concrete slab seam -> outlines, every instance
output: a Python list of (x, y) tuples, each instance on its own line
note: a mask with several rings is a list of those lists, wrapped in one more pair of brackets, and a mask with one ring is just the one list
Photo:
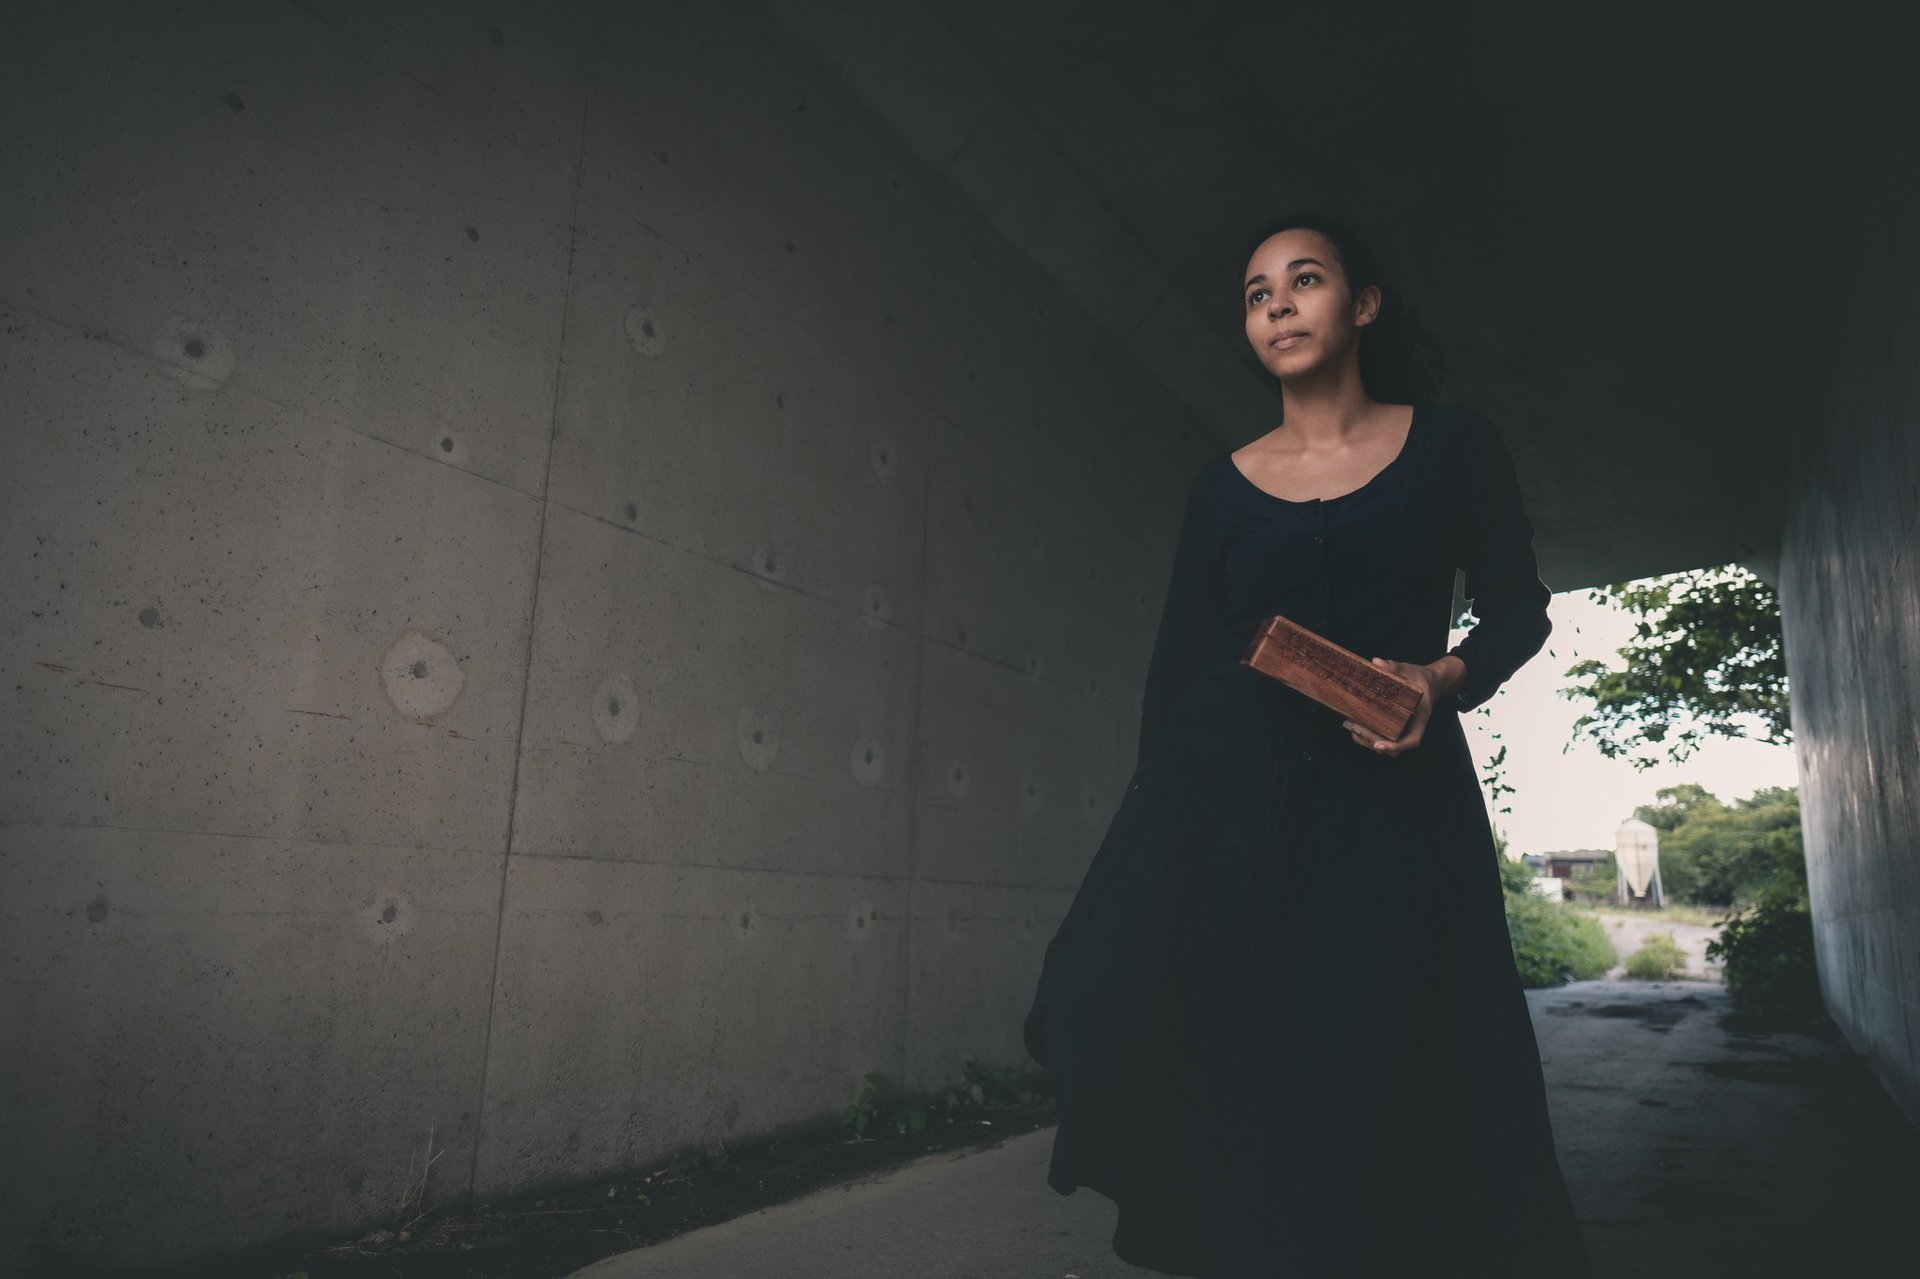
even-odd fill
[[(590, 45), (576, 146), (572, 212), (570, 216), (566, 279), (561, 298), (561, 317), (539, 519), (535, 538), (519, 713), (517, 719), (512, 773), (509, 782), (505, 837), (498, 891), (486, 1014), (481, 1029), (482, 1052), (465, 1197), (471, 1203), (477, 1181), (477, 1171), (484, 1138), (494, 1015), (497, 1002), (500, 960), (520, 779), (538, 625), (545, 536), (551, 506), (550, 495), (566, 357), (566, 340), (577, 252), (582, 172), (593, 96), (595, 62)], [(601, 7), (596, 5), (587, 29), (600, 30)]]

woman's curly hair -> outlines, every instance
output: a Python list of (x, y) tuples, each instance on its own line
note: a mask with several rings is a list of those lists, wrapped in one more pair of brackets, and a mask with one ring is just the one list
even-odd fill
[(1374, 400), (1387, 403), (1419, 403), (1432, 399), (1444, 382), (1444, 361), (1435, 338), (1419, 321), (1415, 311), (1396, 287), (1382, 277), (1376, 257), (1366, 239), (1347, 218), (1327, 210), (1302, 210), (1276, 221), (1261, 234), (1256, 244), (1286, 230), (1305, 229), (1318, 232), (1331, 242), (1354, 295), (1370, 284), (1380, 289), (1381, 303), (1375, 320), (1360, 330), (1359, 369), (1366, 392)]

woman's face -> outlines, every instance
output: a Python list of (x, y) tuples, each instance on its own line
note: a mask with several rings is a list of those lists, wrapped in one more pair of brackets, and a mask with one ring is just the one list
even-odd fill
[(1260, 244), (1249, 259), (1243, 297), (1245, 329), (1248, 341), (1263, 365), (1278, 378), (1291, 380), (1310, 373), (1337, 369), (1357, 341), (1359, 328), (1373, 320), (1379, 304), (1379, 290), (1369, 285), (1357, 300), (1353, 297), (1343, 268), (1331, 242), (1318, 231), (1301, 228), (1280, 232)]

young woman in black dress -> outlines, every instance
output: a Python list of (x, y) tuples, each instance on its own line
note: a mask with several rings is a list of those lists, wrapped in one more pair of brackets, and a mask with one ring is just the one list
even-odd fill
[[(1122, 1260), (1172, 1275), (1341, 1277), (1439, 1274), (1584, 1279), (1590, 1271), (1553, 1145), (1535, 1037), (1507, 935), (1492, 834), (1459, 714), (1483, 703), (1544, 644), (1550, 625), (1516, 473), (1500, 433), (1474, 410), (1431, 402), (1436, 363), (1358, 235), (1332, 216), (1289, 218), (1257, 244), (1247, 264), (1242, 302), (1247, 341), (1281, 390), (1281, 424), (1243, 448), (1211, 457), (1192, 477), (1144, 691), (1137, 770), (1049, 949), (1024, 1028), (1028, 1051), (1053, 1076), (1060, 1115), (1047, 1181), (1063, 1194), (1088, 1185), (1120, 1206), (1113, 1247)], [(1389, 742), (1239, 662), (1259, 622), (1278, 612), (1421, 684), (1426, 692), (1406, 733)], [(1459, 644), (1448, 645), (1456, 567), (1463, 571), (1476, 622)]]

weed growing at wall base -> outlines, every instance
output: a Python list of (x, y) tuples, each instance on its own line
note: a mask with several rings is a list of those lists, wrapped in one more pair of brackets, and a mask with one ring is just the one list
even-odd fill
[(877, 1072), (869, 1072), (864, 1077), (863, 1085), (852, 1104), (843, 1113), (843, 1121), (854, 1129), (856, 1140), (863, 1139), (868, 1125), (885, 1112), (888, 1123), (901, 1133), (922, 1131), (926, 1125), (925, 1111), (918, 1103), (894, 1095), (884, 1076)]

